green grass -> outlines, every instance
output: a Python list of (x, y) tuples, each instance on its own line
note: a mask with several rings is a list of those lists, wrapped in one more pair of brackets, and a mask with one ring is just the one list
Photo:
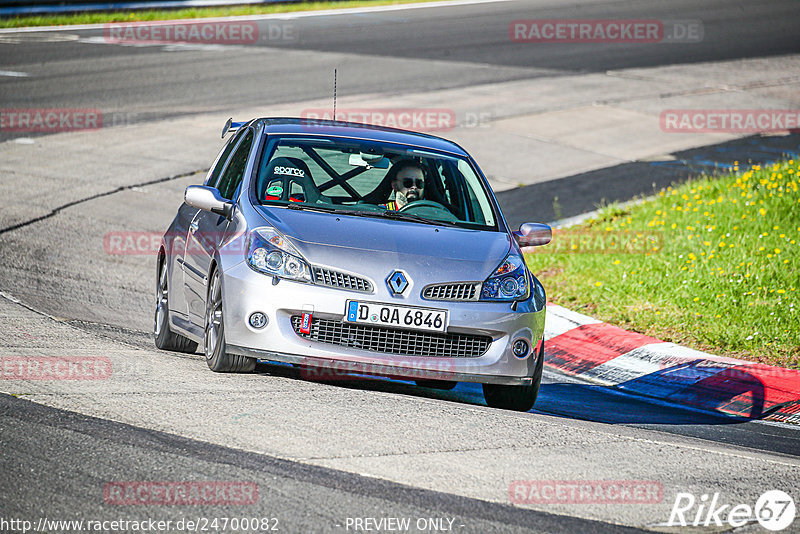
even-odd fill
[(658, 195), (628, 209), (616, 205), (601, 209), (598, 217), (572, 229), (554, 232), (553, 242), (526, 256), (529, 265), (548, 290), (549, 300), (621, 327), (702, 350), (790, 368), (800, 368), (800, 195), (800, 161), (789, 160), (774, 165), (738, 170), (724, 175), (700, 177), (682, 185), (660, 191)]
[(252, 15), (314, 10), (335, 9), (416, 3), (424, 2), (430, 0), (344, 0), (340, 1), (314, 2), (297, 2), (273, 4), (211, 7), (168, 10), (155, 10), (100, 12), (92, 12), (69, 14), (12, 17), (0, 19), (0, 28), (8, 28), (38, 26), (53, 26), (79, 24), (168, 20)]

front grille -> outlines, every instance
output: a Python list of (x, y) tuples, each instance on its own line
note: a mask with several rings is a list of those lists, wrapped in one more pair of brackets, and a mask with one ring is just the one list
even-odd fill
[(479, 335), (461, 334), (429, 333), (349, 323), (339, 321), (314, 318), (311, 322), (310, 334), (300, 332), (302, 318), (294, 315), (291, 320), (295, 332), (298, 336), (317, 342), (355, 348), (387, 354), (406, 356), (460, 358), (476, 358), (486, 353), (492, 341), (492, 337)]
[(314, 274), (315, 284), (368, 293), (373, 292), (373, 287), (370, 281), (360, 277), (336, 271), (315, 266), (313, 270)]
[(459, 283), (441, 284), (430, 285), (424, 288), (422, 297), (428, 300), (457, 301), (473, 301), (478, 300), (479, 289), (482, 284), (479, 282), (463, 282)]

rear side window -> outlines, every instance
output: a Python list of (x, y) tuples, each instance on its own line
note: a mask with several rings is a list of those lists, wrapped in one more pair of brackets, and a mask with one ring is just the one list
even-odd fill
[(216, 187), (218, 180), (223, 168), (229, 157), (232, 150), (236, 147), (239, 140), (242, 136), (245, 130), (241, 130), (235, 135), (230, 142), (227, 143), (217, 160), (212, 173), (210, 174), (206, 183), (207, 186)]
[(217, 188), (223, 198), (230, 200), (242, 181), (249, 154), (253, 141), (253, 133), (250, 129), (231, 158), (229, 164), (220, 178)]

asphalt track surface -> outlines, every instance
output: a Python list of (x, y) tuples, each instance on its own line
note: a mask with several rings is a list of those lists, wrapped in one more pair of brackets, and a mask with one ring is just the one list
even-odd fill
[[(366, 14), (354, 17), (332, 16), (290, 20), (299, 29), (300, 41), (264, 43), (272, 50), (267, 59), (246, 49), (167, 53), (160, 47), (94, 46), (79, 40), (102, 37), (102, 32), (87, 30), (27, 35), (0, 35), (0, 69), (30, 73), (30, 78), (0, 77), (1, 107), (89, 107), (135, 114), (142, 120), (252, 105), (325, 97), (331, 92), (330, 69), (339, 68), (339, 92), (344, 95), (420, 91), (579, 72), (787, 54), (800, 51), (800, 10), (796, 2), (590, 2), (579, 5), (535, 1), (496, 3)], [(8, 517), (130, 517), (134, 512), (106, 508), (98, 494), (104, 480), (255, 480), (261, 495), (255, 515), (279, 517), (283, 532), (342, 531), (344, 518), (372, 516), (452, 517), (464, 532), (617, 532), (625, 527), (411, 487), (385, 480), (290, 461), (48, 407), (0, 394), (0, 511)], [(694, 412), (651, 400), (626, 396), (547, 371), (534, 414), (516, 414), (520, 418), (554, 416), (563, 426), (580, 428), (582, 420), (609, 425), (643, 440), (662, 440), (690, 447), (720, 446), (734, 454), (750, 451), (793, 460), (800, 456), (800, 436), (795, 428)], [(705, 38), (699, 45), (599, 45), (588, 50), (565, 45), (521, 46), (507, 41), (507, 27), (511, 20), (533, 18), (636, 18), (703, 21)], [(483, 406), (479, 387), (462, 383), (452, 392), (432, 391), (406, 383), (371, 378), (335, 385), (345, 392), (378, 392), (447, 404)], [(640, 170), (633, 164), (532, 187), (527, 195), (563, 196), (565, 216), (585, 211), (597, 199), (569, 201), (569, 192), (600, 178), (618, 177), (619, 199), (643, 192), (625, 190), (625, 173)], [(46, 259), (38, 258), (49, 242), (30, 228), (7, 233), (0, 256), (15, 269), (30, 261), (31, 271), (47, 272)], [(103, 313), (76, 309), (69, 324), (127, 346), (152, 348), (152, 339), (142, 329), (96, 319)], [(57, 303), (62, 286), (78, 283), (80, 264), (77, 258), (62, 268), (63, 281), (43, 288), (32, 306), (44, 312), (62, 311)], [(53, 225), (80, 237), (98, 232), (78, 209)], [(191, 508), (157, 511), (163, 519), (197, 515), (231, 515), (231, 509)], [(291, 368), (261, 364), (256, 373), (301, 381)], [(12, 292), (23, 277), (1, 275), (2, 289)], [(787, 151), (798, 147), (797, 137), (774, 141)], [(515, 198), (499, 196), (513, 217)], [(663, 180), (674, 180), (681, 170), (665, 168)], [(732, 143), (738, 151), (753, 150), (746, 140)], [(112, 307), (129, 294), (122, 291), (107, 304)], [(111, 277), (124, 277), (123, 267)], [(186, 360), (174, 357), (176, 368)]]
[(419, 489), (325, 468), (305, 465), (95, 418), (53, 409), (6, 395), (0, 395), (0, 421), (4, 430), (0, 442), (4, 451), (0, 458), (4, 482), (0, 491), (4, 517), (36, 517), (43, 512), (52, 519), (70, 520), (91, 517), (136, 518), (151, 517), (178, 522), (181, 518), (236, 516), (236, 506), (187, 506), (165, 512), (157, 506), (143, 506), (134, 512), (128, 510), (112, 515), (103, 509), (102, 486), (98, 481), (117, 480), (151, 480), (156, 473), (166, 480), (233, 480), (255, 482), (258, 486), (258, 504), (240, 508), (243, 517), (276, 518), (279, 532), (346, 531), (346, 518), (378, 517), (449, 518), (453, 530), (465, 532), (631, 532), (635, 529), (577, 518), (571, 518)]

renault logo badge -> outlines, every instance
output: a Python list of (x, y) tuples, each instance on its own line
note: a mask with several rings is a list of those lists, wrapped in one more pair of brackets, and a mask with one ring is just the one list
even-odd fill
[(408, 281), (404, 273), (400, 271), (394, 271), (387, 280), (388, 285), (390, 289), (394, 295), (401, 295), (409, 285)]

